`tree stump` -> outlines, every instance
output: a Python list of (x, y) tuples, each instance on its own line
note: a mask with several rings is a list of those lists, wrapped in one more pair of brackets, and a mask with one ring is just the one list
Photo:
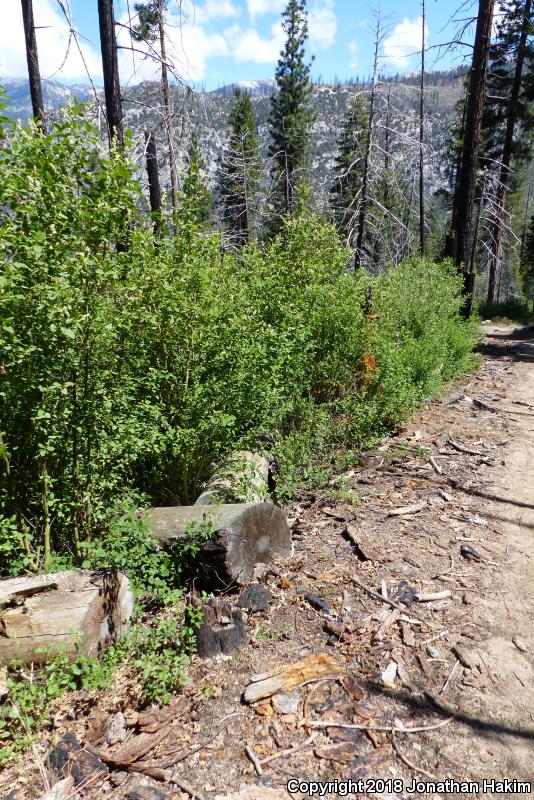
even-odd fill
[[(75, 570), (60, 573), (4, 579), (0, 579), (0, 664), (15, 660), (38, 663), (48, 663), (62, 648), (68, 655), (80, 654), (94, 657), (105, 646), (116, 639), (131, 615), (133, 608), (133, 598), (128, 579), (124, 574), (106, 570), (85, 571)], [(44, 647), (46, 652), (37, 652)]]
[(202, 543), (199, 561), (204, 571), (211, 579), (216, 578), (225, 585), (236, 583), (245, 586), (253, 577), (254, 566), (258, 563), (271, 563), (275, 557), (288, 558), (292, 552), (291, 535), (285, 513), (275, 505), (266, 502), (254, 504), (231, 504), (211, 507), (195, 506), (168, 507), (154, 508), (143, 514), (155, 538), (164, 545), (177, 539), (186, 538), (186, 531), (192, 523), (200, 524), (207, 522), (213, 526), (213, 540)]

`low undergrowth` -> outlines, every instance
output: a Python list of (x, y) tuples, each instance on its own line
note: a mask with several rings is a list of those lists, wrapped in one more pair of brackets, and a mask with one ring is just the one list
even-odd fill
[(512, 298), (501, 302), (481, 302), (478, 306), (478, 311), (480, 318), (484, 320), (489, 319), (495, 322), (501, 322), (505, 323), (512, 322), (517, 322), (525, 324), (534, 322), (534, 311), (532, 301), (521, 300), (516, 298)]

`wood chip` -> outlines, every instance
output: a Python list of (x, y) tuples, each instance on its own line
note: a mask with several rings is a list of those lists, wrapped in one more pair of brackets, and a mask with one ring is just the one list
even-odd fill
[(320, 759), (325, 759), (335, 761), (341, 763), (348, 763), (358, 756), (358, 751), (356, 745), (350, 741), (328, 744), (315, 747), (314, 752), (315, 756)]
[(415, 504), (390, 510), (387, 516), (399, 516), (410, 515), (418, 513), (425, 508), (425, 503), (419, 503)]
[(311, 655), (304, 659), (259, 675), (253, 676), (250, 683), (245, 689), (243, 696), (244, 702), (251, 703), (269, 697), (282, 690), (287, 691), (310, 681), (323, 677), (335, 675), (343, 671), (345, 664), (339, 658), (326, 654)]

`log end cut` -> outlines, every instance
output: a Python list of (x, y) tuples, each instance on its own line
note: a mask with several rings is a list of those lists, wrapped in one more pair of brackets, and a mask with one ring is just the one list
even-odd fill
[(292, 553), (291, 535), (285, 513), (272, 503), (264, 502), (252, 504), (230, 504), (210, 507), (194, 506), (159, 508), (152, 509), (148, 516), (148, 522), (155, 538), (163, 544), (185, 536), (189, 525), (209, 522), (213, 527), (214, 539), (202, 545), (198, 562), (204, 571), (226, 583), (248, 584), (252, 579), (255, 565), (259, 563), (271, 563), (277, 558), (288, 558)]

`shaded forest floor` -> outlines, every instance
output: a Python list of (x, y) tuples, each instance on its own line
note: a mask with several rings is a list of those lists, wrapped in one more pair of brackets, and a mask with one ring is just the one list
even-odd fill
[[(360, 464), (319, 492), (301, 492), (296, 510), (290, 512), (295, 547), (293, 558), (260, 577), (272, 594), (268, 611), (245, 611), (248, 644), (234, 654), (210, 660), (192, 659), (191, 680), (168, 710), (140, 718), (127, 668), (120, 672), (112, 692), (80, 692), (54, 707), (54, 723), (22, 761), (0, 776), (0, 797), (28, 800), (43, 796), (46, 783), (55, 779), (47, 765), (47, 752), (71, 733), (81, 745), (108, 755), (106, 766), (81, 751), (74, 758), (81, 780), (65, 797), (152, 800), (188, 797), (242, 797), (250, 800), (288, 797), (287, 780), (403, 779), (407, 787), (414, 780), (533, 779), (534, 723), (534, 497), (534, 331), (485, 325), (481, 368), (457, 382), (442, 400), (426, 404), (399, 433), (365, 455)], [(251, 676), (318, 654), (327, 654), (332, 674), (251, 706), (241, 700)], [(407, 792), (388, 787), (369, 796), (406, 797)], [(497, 792), (449, 793), (448, 797), (497, 796)], [(409, 796), (440, 797), (445, 793), (418, 791)], [(402, 726), (429, 729), (404, 733)], [(128, 765), (126, 745), (135, 756)], [(517, 797), (513, 790), (500, 796)]]

